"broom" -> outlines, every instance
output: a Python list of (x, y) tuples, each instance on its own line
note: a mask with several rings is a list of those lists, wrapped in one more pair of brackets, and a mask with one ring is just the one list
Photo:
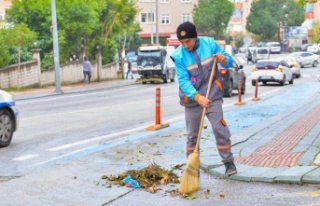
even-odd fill
[[(202, 132), (202, 128), (206, 112), (206, 108), (204, 106), (202, 113), (199, 130), (196, 145), (194, 151), (189, 156), (187, 160), (186, 167), (184, 171), (180, 182), (179, 193), (182, 195), (186, 195), (194, 192), (198, 190), (199, 188), (199, 175), (200, 161), (199, 148), (199, 144)], [(208, 88), (206, 94), (206, 98), (208, 98), (212, 84), (213, 79), (215, 74), (216, 66), (216, 59), (214, 56), (214, 60), (209, 80), (208, 84)]]

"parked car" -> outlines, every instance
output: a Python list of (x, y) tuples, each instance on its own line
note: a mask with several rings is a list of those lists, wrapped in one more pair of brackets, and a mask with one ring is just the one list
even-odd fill
[(13, 133), (17, 130), (18, 126), (18, 111), (16, 107), (15, 102), (13, 98), (10, 94), (5, 91), (0, 89), (0, 131), (1, 129), (0, 136), (0, 147), (5, 147), (9, 145), (12, 139), (13, 135)]
[(281, 44), (278, 42), (268, 42), (266, 45), (269, 49), (270, 54), (276, 53), (280, 54), (281, 52)]
[(268, 60), (259, 60), (256, 64), (254, 68), (252, 70), (252, 85), (255, 86), (257, 81), (258, 82), (262, 82), (265, 86), (268, 82), (277, 82), (281, 84), (279, 85), (284, 85), (286, 81), (290, 83), (288, 84), (293, 84), (294, 80), (294, 76), (292, 71), (286, 61), (283, 61), (275, 59), (270, 59)]
[(246, 86), (245, 88), (246, 82), (246, 75), (243, 70), (243, 64), (242, 66), (236, 57), (233, 57), (233, 64), (230, 68), (226, 69), (224, 68), (219, 64), (218, 65), (219, 72), (221, 75), (223, 79), (224, 97), (231, 97), (233, 92), (233, 90), (238, 90), (238, 82), (241, 81), (241, 94), (245, 94), (245, 92)]
[(295, 58), (291, 57), (279, 57), (278, 60), (283, 60), (287, 62), (287, 63), (291, 69), (293, 73), (295, 78), (299, 78), (301, 76), (301, 72), (299, 63), (298, 62)]
[(307, 52), (294, 52), (288, 55), (291, 57), (292, 57), (296, 58), (301, 68), (306, 67), (304, 66), (308, 66), (317, 67), (318, 65), (320, 60), (319, 55), (313, 54), (315, 53)]
[(312, 44), (308, 46), (307, 51), (308, 52), (310, 52), (316, 54), (320, 54), (320, 44), (319, 44), (315, 43), (317, 44)]

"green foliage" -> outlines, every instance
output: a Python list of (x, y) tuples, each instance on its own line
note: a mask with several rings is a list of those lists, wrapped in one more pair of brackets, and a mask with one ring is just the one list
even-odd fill
[[(11, 55), (11, 61), (9, 62), (10, 66), (12, 64), (18, 64), (19, 62), (23, 62), (32, 60), (32, 54), (30, 50), (30, 49), (25, 47), (20, 50), (21, 53), (19, 58), (19, 49), (17, 47), (13, 47), (9, 49), (9, 51)], [(20, 61), (19, 59), (20, 57)]]
[(304, 19), (304, 12), (303, 7), (296, 2), (291, 0), (276, 0), (278, 1), (270, 0), (260, 0), (252, 3), (250, 13), (248, 17), (247, 16), (247, 21), (246, 30), (258, 36), (263, 40), (274, 40), (279, 30), (279, 26), (280, 22), (284, 25), (289, 26), (300, 26)]
[(298, 0), (298, 4), (302, 6), (303, 6), (308, 3), (313, 3), (313, 4), (317, 2), (319, 0)]
[(1, 43), (0, 47), (1, 53), (0, 67), (3, 67), (8, 65), (9, 64), (14, 64), (19, 63), (22, 59), (22, 61), (26, 61), (31, 60), (32, 56), (30, 50), (37, 37), (37, 34), (29, 29), (25, 24), (17, 24), (11, 27), (0, 29), (0, 37)]
[(10, 54), (6, 48), (0, 46), (0, 68), (2, 68), (6, 66), (7, 66), (11, 59), (12, 58)]
[(198, 4), (194, 6), (193, 14), (193, 18), (194, 22), (197, 27), (198, 32), (203, 32), (209, 35), (211, 35), (215, 37), (215, 39), (220, 39), (222, 35), (225, 31), (228, 25), (228, 23), (234, 9), (234, 7), (232, 3), (228, 0), (199, 0)]
[(10, 54), (8, 50), (8, 46), (4, 43), (6, 43), (6, 37), (7, 33), (5, 31), (7, 30), (3, 29), (0, 29), (0, 55), (1, 53), (0, 58), (0, 68), (5, 67), (10, 62), (11, 58)]
[(47, 70), (53, 67), (54, 56), (53, 51), (49, 53), (45, 53), (43, 58), (41, 62), (42, 70)]
[[(135, 17), (138, 11), (133, 0), (97, 0), (93, 1), (85, 0), (56, 0), (56, 10), (60, 59), (61, 63), (69, 60), (75, 54), (80, 60), (85, 55), (91, 59), (95, 58), (97, 46), (100, 46), (102, 53), (102, 62), (107, 63), (112, 62), (116, 51), (115, 40), (116, 35), (122, 35), (125, 33), (135, 32), (137, 30), (131, 30)], [(36, 32), (40, 36), (37, 41), (37, 45), (41, 50), (40, 56), (42, 60), (41, 65), (45, 68), (50, 68), (53, 64), (52, 54), (53, 46), (53, 42), (51, 30), (52, 21), (51, 16), (51, 1), (27, 0), (14, 0), (10, 9), (7, 14), (8, 20), (14, 24), (23, 23), (27, 25), (31, 30)]]
[(318, 43), (320, 43), (320, 23), (318, 22), (317, 21), (314, 25), (314, 29), (313, 42)]

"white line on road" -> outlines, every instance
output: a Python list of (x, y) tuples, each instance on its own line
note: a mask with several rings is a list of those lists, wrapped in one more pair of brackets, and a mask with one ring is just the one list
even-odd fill
[(34, 154), (28, 154), (30, 155), (26, 155), (12, 159), (15, 161), (22, 161), (28, 159), (35, 158), (33, 157), (37, 157), (40, 155)]

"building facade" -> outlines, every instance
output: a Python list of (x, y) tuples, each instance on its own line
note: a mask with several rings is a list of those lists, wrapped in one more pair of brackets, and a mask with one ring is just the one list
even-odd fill
[(135, 21), (139, 22), (140, 26), (143, 30), (139, 33), (141, 38), (150, 38), (152, 44), (154, 39), (157, 37), (170, 37), (170, 35), (175, 34), (176, 29), (179, 24), (186, 21), (193, 21), (192, 16), (192, 12), (195, 4), (197, 4), (198, 0), (136, 0), (136, 4), (139, 11)]
[(11, 0), (0, 0), (0, 25), (3, 25), (4, 23), (6, 12), (11, 6)]

